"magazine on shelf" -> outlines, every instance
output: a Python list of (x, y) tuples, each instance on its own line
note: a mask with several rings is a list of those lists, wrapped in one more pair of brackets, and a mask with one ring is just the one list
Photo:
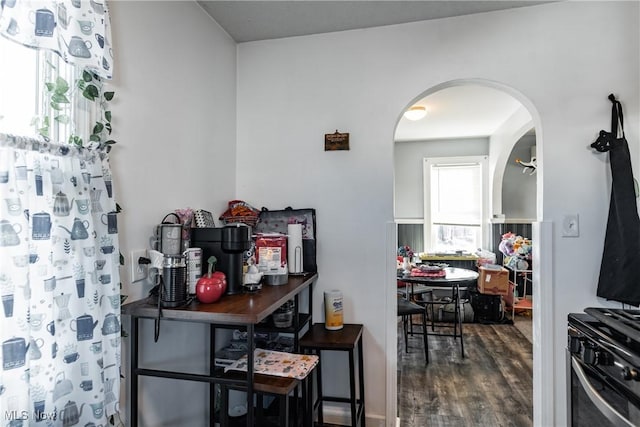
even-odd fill
[[(317, 355), (297, 354), (261, 349), (255, 349), (254, 354), (254, 373), (286, 377), (291, 378), (304, 379), (308, 374), (316, 365), (319, 359)], [(246, 372), (247, 370), (247, 356), (245, 355), (232, 364), (226, 367), (225, 372), (232, 370)]]

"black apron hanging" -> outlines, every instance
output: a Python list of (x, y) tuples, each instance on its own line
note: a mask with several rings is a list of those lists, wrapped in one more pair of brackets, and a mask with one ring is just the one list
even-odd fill
[(602, 259), (597, 292), (597, 296), (616, 301), (636, 306), (640, 306), (640, 219), (637, 212), (636, 195), (629, 150), (624, 132), (622, 107), (613, 94), (608, 97), (612, 104), (611, 133), (601, 130), (598, 139), (590, 146), (601, 152), (609, 152), (612, 179), (611, 198)]

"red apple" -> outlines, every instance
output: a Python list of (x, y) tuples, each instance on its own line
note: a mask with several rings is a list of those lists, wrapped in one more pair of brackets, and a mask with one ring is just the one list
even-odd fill
[(218, 277), (213, 277), (203, 276), (197, 281), (196, 288), (196, 296), (201, 303), (212, 303), (218, 301), (223, 294), (226, 288), (226, 281)]
[(226, 290), (227, 286), (226, 277), (224, 273), (220, 271), (215, 271), (214, 273), (213, 271), (211, 277), (220, 279), (223, 283), (223, 294)]
[(218, 301), (224, 293), (226, 289), (226, 275), (222, 272), (217, 272), (213, 271), (215, 267), (214, 267), (217, 260), (215, 256), (211, 256), (208, 260), (209, 265), (207, 274), (199, 279), (196, 284), (196, 295), (198, 300), (202, 303), (212, 303)]

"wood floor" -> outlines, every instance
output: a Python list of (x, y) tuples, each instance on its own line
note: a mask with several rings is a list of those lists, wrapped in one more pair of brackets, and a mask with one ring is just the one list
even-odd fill
[(533, 425), (532, 382), (532, 345), (514, 325), (500, 325), (464, 324), (465, 359), (460, 356), (460, 341), (449, 337), (429, 337), (429, 349), (430, 363), (425, 365), (422, 336), (409, 337), (409, 354), (405, 353), (401, 322), (398, 326), (398, 415), (401, 427), (497, 427), (504, 426), (527, 427)]

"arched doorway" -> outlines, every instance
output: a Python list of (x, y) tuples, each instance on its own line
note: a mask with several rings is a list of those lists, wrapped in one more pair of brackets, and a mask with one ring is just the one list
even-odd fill
[[(511, 123), (507, 123), (501, 131), (510, 133), (508, 137), (504, 134), (496, 136), (487, 153), (490, 158), (490, 178), (491, 183), (489, 216), (500, 215), (502, 210), (502, 181), (513, 147), (523, 135), (531, 131), (535, 134), (538, 168), (535, 178), (535, 205), (531, 220), (533, 229), (531, 236), (535, 243), (534, 256), (537, 260), (533, 274), (533, 298), (536, 302), (533, 324), (534, 356), (534, 418), (537, 424), (553, 421), (553, 400), (552, 395), (543, 399), (542, 390), (546, 390), (545, 397), (553, 387), (552, 382), (541, 377), (539, 368), (545, 362), (550, 364), (554, 357), (549, 350), (542, 349), (552, 349), (553, 337), (544, 335), (544, 331), (552, 331), (551, 289), (545, 289), (540, 286), (543, 277), (549, 279), (551, 270), (550, 225), (542, 223), (542, 159), (540, 123), (538, 114), (532, 103), (522, 94), (512, 88), (488, 80), (468, 79), (447, 82), (430, 88), (412, 100), (406, 107), (415, 105), (449, 88), (481, 88), (490, 89), (514, 100), (521, 108), (512, 111)], [(398, 204), (398, 192), (394, 190), (394, 215), (398, 224), (398, 209), (403, 209)], [(395, 168), (395, 177), (398, 182), (397, 162)], [(412, 223), (419, 224), (419, 219), (414, 217)], [(396, 128), (400, 125), (401, 119), (399, 117)], [(393, 343), (389, 343), (388, 352), (391, 348)], [(488, 238), (488, 231), (484, 236)], [(402, 185), (400, 181), (396, 185)]]

